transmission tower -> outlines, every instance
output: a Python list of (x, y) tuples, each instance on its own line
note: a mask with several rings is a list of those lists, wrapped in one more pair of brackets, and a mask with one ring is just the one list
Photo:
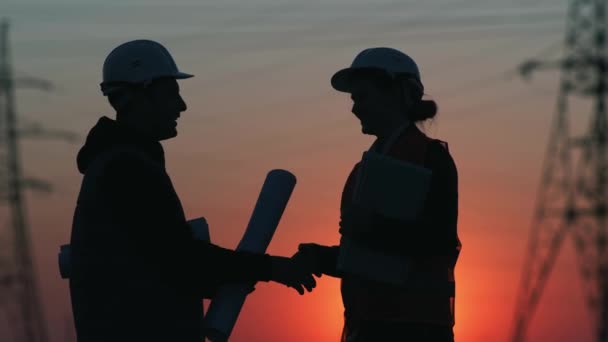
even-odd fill
[(74, 137), (62, 132), (51, 132), (43, 130), (38, 124), (20, 129), (15, 106), (15, 89), (18, 85), (49, 91), (52, 87), (49, 81), (32, 78), (14, 79), (10, 60), (8, 32), (9, 28), (8, 20), (4, 19), (0, 23), (0, 204), (7, 206), (9, 219), (7, 231), (0, 231), (0, 241), (9, 247), (10, 253), (1, 256), (0, 265), (0, 294), (2, 294), (0, 308), (10, 320), (9, 327), (12, 331), (12, 339), (16, 342), (47, 342), (48, 337), (34, 269), (24, 197), (24, 191), (27, 187), (50, 192), (50, 185), (44, 181), (23, 177), (20, 162), (19, 140), (22, 136), (39, 137), (58, 137), (70, 139)]
[[(608, 149), (608, 127), (606, 105), (607, 80), (606, 21), (606, 0), (572, 0), (569, 5), (563, 58), (555, 61), (530, 60), (522, 65), (520, 70), (524, 76), (529, 76), (531, 72), (540, 68), (558, 68), (561, 73), (556, 115), (553, 120), (530, 234), (529, 244), (515, 310), (515, 321), (512, 338), (516, 342), (524, 341), (527, 329), (565, 238), (572, 238), (577, 255), (579, 270), (583, 280), (587, 305), (592, 314), (596, 341), (608, 342)], [(573, 96), (590, 102), (592, 110), (585, 135), (572, 136), (568, 108)]]

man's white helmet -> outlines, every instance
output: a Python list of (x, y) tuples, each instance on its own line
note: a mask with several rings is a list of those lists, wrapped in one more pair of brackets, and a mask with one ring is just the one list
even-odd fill
[(116, 89), (113, 84), (129, 83), (132, 84), (142, 84), (163, 77), (171, 77), (177, 79), (184, 79), (193, 77), (193, 75), (179, 71), (175, 62), (168, 50), (162, 45), (157, 42), (149, 40), (133, 40), (124, 43), (113, 49), (106, 58), (103, 67), (103, 80), (101, 84), (104, 96)]
[(410, 57), (401, 51), (387, 47), (375, 47), (366, 49), (359, 53), (353, 61), (350, 67), (341, 70), (335, 73), (331, 79), (331, 83), (334, 89), (344, 92), (349, 92), (351, 85), (351, 76), (354, 71), (364, 69), (375, 69), (384, 71), (393, 78), (400, 74), (408, 75), (416, 81), (422, 88), (420, 72), (416, 62)]

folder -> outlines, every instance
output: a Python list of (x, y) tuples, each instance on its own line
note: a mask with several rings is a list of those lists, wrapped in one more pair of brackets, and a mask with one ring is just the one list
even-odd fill
[(358, 177), (354, 192), (354, 203), (388, 218), (406, 221), (414, 220), (421, 211), (428, 195), (432, 173), (430, 169), (372, 151), (366, 151), (363, 155)]

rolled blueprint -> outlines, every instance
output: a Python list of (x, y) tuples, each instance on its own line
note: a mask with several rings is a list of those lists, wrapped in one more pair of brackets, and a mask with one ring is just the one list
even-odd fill
[[(210, 236), (208, 223), (204, 217), (199, 217), (197, 218), (188, 220), (187, 223), (189, 224), (193, 237), (197, 240), (205, 241), (210, 243)], [(200, 322), (201, 329), (204, 329), (204, 318)], [(203, 312), (203, 317), (204, 317), (204, 307), (203, 303), (201, 303), (202, 308)]]
[(192, 219), (187, 221), (191, 229), (193, 235), (196, 240), (200, 240), (210, 242), (210, 236), (208, 224), (204, 217), (197, 217), (199, 218)]
[[(296, 177), (291, 173), (285, 170), (276, 169), (269, 172), (264, 183), (244, 234), (236, 250), (260, 253), (265, 253), (288, 202), (296, 183)], [(205, 320), (208, 339), (214, 342), (227, 341), (237, 320), (247, 295), (251, 292), (254, 283), (241, 283), (222, 286), (210, 303)]]

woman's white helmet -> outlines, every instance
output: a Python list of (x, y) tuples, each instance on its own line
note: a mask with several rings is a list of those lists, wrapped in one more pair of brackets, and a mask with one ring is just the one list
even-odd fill
[(193, 75), (179, 71), (177, 66), (173, 58), (167, 49), (159, 43), (151, 40), (144, 40), (142, 39), (129, 41), (122, 44), (113, 49), (106, 58), (103, 65), (103, 79), (101, 84), (102, 92), (107, 95), (117, 88), (120, 88), (120, 84), (144, 84), (159, 78), (166, 77), (171, 77), (177, 79), (184, 79), (193, 77)]
[(351, 85), (351, 76), (356, 70), (367, 69), (374, 69), (381, 70), (387, 73), (390, 77), (394, 78), (400, 74), (408, 75), (417, 82), (420, 87), (422, 87), (420, 72), (416, 63), (411, 57), (400, 51), (393, 48), (385, 47), (376, 47), (363, 50), (354, 59), (350, 67), (341, 70), (335, 73), (331, 79), (331, 84), (335, 90), (345, 92), (349, 92)]

